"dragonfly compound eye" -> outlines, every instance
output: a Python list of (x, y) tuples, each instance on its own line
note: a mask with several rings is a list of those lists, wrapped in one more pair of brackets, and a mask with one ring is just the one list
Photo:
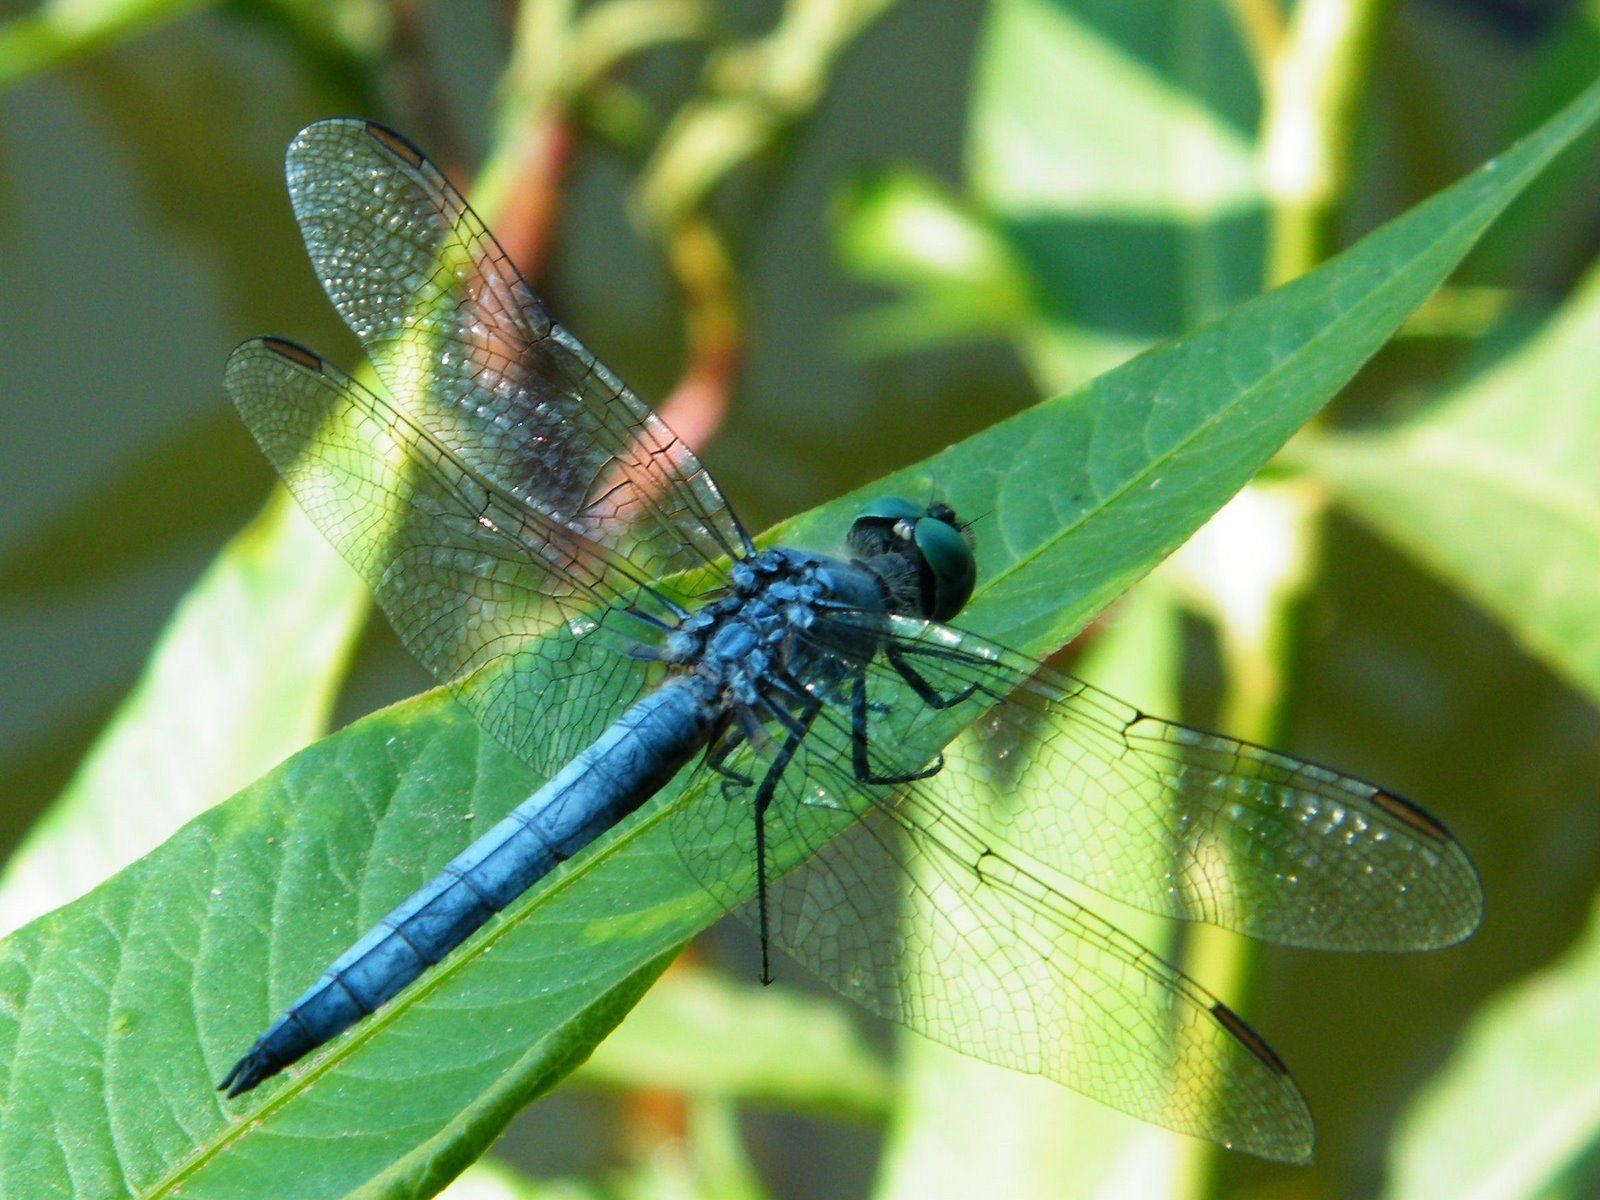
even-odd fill
[(915, 576), (916, 607), (923, 617), (944, 621), (956, 616), (970, 598), (975, 582), (975, 562), (970, 544), (956, 523), (954, 512), (945, 504), (921, 505), (899, 498), (881, 498), (865, 506), (850, 529), (849, 543), (853, 551), (865, 558), (892, 555), (902, 559)]
[(916, 546), (925, 569), (927, 585), (924, 590), (926, 615), (937, 621), (948, 621), (958, 614), (970, 598), (975, 585), (976, 569), (972, 548), (960, 531), (953, 525), (930, 515), (915, 524)]
[[(864, 506), (851, 526), (847, 541), (852, 551), (865, 558), (892, 552), (901, 553), (904, 547), (896, 544), (897, 539), (912, 540), (910, 535), (915, 524), (926, 516), (926, 509), (903, 499), (893, 498), (880, 498)], [(906, 532), (901, 532), (901, 526), (906, 526)]]

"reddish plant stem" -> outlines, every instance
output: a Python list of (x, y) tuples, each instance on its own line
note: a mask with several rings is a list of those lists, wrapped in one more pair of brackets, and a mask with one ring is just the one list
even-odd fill
[(668, 250), (672, 268), (685, 294), (688, 354), (683, 376), (658, 408), (662, 418), (691, 449), (700, 450), (715, 434), (726, 415), (745, 352), (743, 325), (733, 271), (724, 247), (710, 223), (701, 215), (685, 217), (669, 237)]
[(562, 188), (574, 156), (576, 141), (574, 127), (564, 112), (550, 111), (531, 124), (521, 141), (516, 160), (516, 178), (506, 192), (505, 200), (495, 223), (500, 232), (501, 245), (525, 277), (536, 282), (547, 266), (559, 217)]

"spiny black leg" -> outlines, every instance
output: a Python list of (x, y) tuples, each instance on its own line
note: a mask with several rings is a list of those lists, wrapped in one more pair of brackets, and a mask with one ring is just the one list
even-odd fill
[(745, 738), (739, 734), (729, 734), (717, 740), (707, 747), (705, 755), (705, 763), (714, 772), (726, 780), (743, 787), (748, 787), (754, 784), (753, 778), (728, 766), (725, 761), (732, 752), (745, 743)]
[(780, 704), (774, 703), (765, 697), (761, 697), (765, 707), (770, 714), (790, 735), (803, 737), (808, 730), (812, 719), (821, 702), (814, 702), (808, 694), (806, 703), (799, 714), (791, 712)]
[(789, 733), (763, 779), (755, 799), (754, 810), (758, 884), (758, 913), (762, 963), (761, 980), (764, 985), (772, 983), (769, 954), (769, 932), (765, 816), (783, 772), (800, 746), (821, 706), (819, 702), (798, 719), (799, 725)]
[(855, 777), (858, 782), (881, 785), (898, 785), (930, 778), (942, 769), (944, 761), (941, 753), (931, 766), (920, 771), (899, 775), (876, 775), (872, 770), (868, 752), (869, 746), (867, 719), (869, 708), (866, 691), (866, 677), (864, 671), (854, 677), (854, 685), (851, 692), (852, 732), (852, 760)]
[(887, 660), (921, 699), (930, 707), (939, 710), (947, 709), (964, 702), (976, 694), (980, 687), (978, 683), (970, 684), (960, 692), (948, 698), (941, 696), (935, 687), (926, 680), (908, 661), (909, 652), (892, 645), (885, 648), (884, 653)]
[(755, 850), (757, 859), (758, 893), (758, 917), (761, 958), (761, 969), (760, 976), (763, 986), (768, 986), (774, 981), (770, 968), (769, 949), (769, 925), (767, 884), (765, 823), (766, 803), (758, 796), (754, 811), (755, 819)]
[[(969, 668), (982, 664), (982, 659), (976, 659), (972, 653), (964, 650), (901, 641), (889, 643), (885, 652), (892, 650), (899, 660), (898, 665), (904, 665), (910, 658), (917, 658), (956, 663)], [(981, 692), (997, 702), (1005, 698), (1005, 693), (994, 689), (979, 678), (962, 694), (969, 695)]]

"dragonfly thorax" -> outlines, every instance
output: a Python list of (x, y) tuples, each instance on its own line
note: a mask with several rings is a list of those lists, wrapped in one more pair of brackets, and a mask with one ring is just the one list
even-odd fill
[(885, 612), (889, 603), (882, 580), (861, 565), (777, 547), (743, 559), (732, 568), (727, 592), (688, 616), (667, 639), (666, 659), (714, 684), (732, 703), (748, 705), (771, 684), (774, 670), (794, 678), (807, 678), (812, 672), (806, 645), (813, 642), (815, 629), (831, 610)]

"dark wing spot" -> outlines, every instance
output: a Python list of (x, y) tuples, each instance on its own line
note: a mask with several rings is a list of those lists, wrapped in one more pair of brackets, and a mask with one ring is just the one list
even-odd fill
[(1429, 814), (1409, 801), (1386, 791), (1378, 790), (1373, 794), (1372, 801), (1388, 813), (1420, 833), (1441, 843), (1450, 844), (1453, 840), (1446, 829)]
[(1281, 1077), (1289, 1075), (1286, 1066), (1259, 1034), (1234, 1012), (1219, 1001), (1211, 1007), (1212, 1014), (1228, 1032), (1266, 1066)]
[(320, 374), (323, 370), (323, 360), (315, 353), (291, 341), (274, 337), (263, 337), (260, 342), (268, 351), (305, 369)]
[(420, 168), (426, 160), (422, 152), (406, 138), (392, 130), (375, 122), (365, 122), (366, 133), (393, 155), (415, 168)]

